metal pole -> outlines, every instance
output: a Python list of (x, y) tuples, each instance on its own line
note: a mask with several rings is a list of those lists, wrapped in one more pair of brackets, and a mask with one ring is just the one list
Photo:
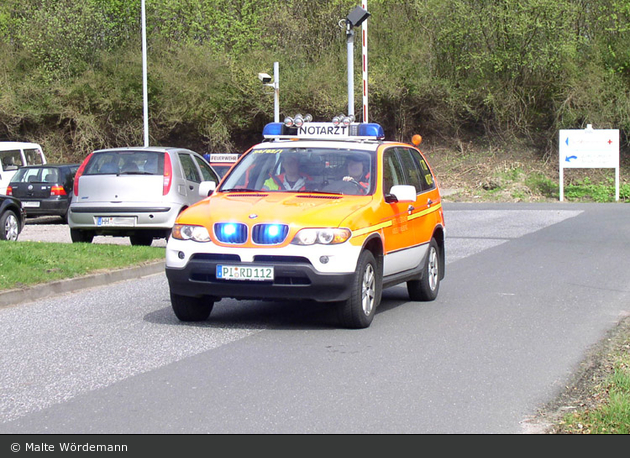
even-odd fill
[(279, 123), (279, 63), (274, 61), (274, 118), (274, 122)]
[[(362, 48), (363, 52), (362, 55), (363, 59), (362, 63), (363, 85), (363, 117), (362, 122), (367, 123), (369, 122), (368, 117), (368, 47), (367, 43), (368, 21), (365, 21), (362, 25)], [(367, 0), (363, 0), (362, 8), (368, 12), (367, 4)]]
[(148, 115), (148, 101), (147, 78), (147, 62), (146, 27), (145, 0), (142, 0), (141, 5), (142, 27), (142, 61), (143, 83), (143, 107), (144, 129), (144, 146), (149, 146), (149, 138)]
[(348, 71), (348, 116), (354, 116), (354, 67), (353, 63), (354, 47), (354, 32), (351, 24), (348, 20), (346, 25), (347, 29), (347, 49)]

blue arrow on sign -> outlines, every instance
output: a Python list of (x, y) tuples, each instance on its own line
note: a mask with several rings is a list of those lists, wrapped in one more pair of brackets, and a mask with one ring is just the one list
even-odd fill
[(565, 159), (566, 162), (571, 162), (571, 160), (579, 158), (576, 156), (569, 156), (565, 157)]
[(569, 143), (569, 137), (567, 137), (565, 141), (565, 142), (568, 147)]

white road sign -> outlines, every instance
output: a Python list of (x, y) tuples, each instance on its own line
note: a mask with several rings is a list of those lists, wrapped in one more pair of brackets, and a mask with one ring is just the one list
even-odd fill
[(586, 129), (559, 130), (559, 160), (560, 182), (560, 200), (563, 201), (563, 169), (568, 168), (616, 168), (616, 200), (619, 200), (619, 129), (595, 129), (589, 124)]
[(613, 129), (597, 129), (588, 128), (580, 130), (560, 130), (559, 142), (560, 162), (560, 166), (564, 168), (615, 168), (619, 167), (619, 130)]

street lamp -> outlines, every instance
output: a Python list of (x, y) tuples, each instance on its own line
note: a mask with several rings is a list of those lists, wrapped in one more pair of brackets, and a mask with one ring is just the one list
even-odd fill
[(347, 40), (348, 79), (348, 115), (354, 117), (354, 33), (353, 28), (361, 25), (371, 15), (367, 11), (360, 6), (358, 6), (349, 13), (345, 20), (345, 24)]
[(274, 74), (273, 81), (271, 76), (266, 73), (259, 73), (258, 77), (264, 86), (272, 87), (274, 90), (274, 122), (279, 122), (279, 63), (274, 61)]
[(146, 28), (145, 0), (142, 0), (141, 5), (142, 33), (142, 64), (143, 86), (143, 107), (144, 129), (144, 147), (149, 146), (148, 110), (148, 101), (147, 78), (147, 61)]

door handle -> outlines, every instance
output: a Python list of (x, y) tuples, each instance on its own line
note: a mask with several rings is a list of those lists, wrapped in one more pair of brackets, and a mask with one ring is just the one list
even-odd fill
[(427, 207), (430, 207), (433, 203), (434, 202), (430, 199), (428, 199), (427, 202)]
[(409, 205), (408, 208), (408, 214), (410, 215), (413, 211), (414, 209), (415, 211), (415, 207), (413, 205)]

